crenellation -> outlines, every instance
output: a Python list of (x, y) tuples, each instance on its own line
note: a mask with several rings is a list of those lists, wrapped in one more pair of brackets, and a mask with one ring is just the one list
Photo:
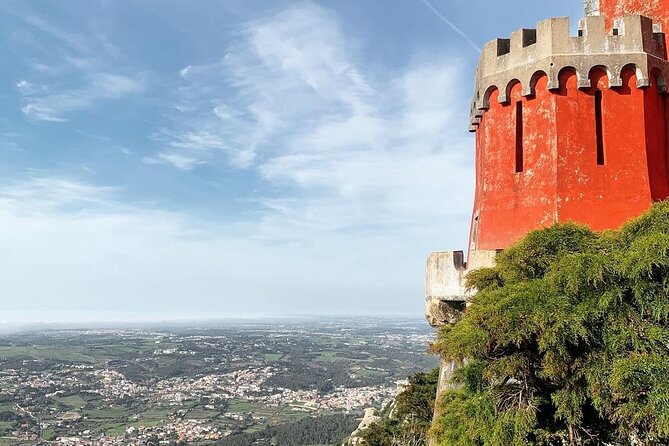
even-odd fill
[(524, 29), (522, 30), (523, 36), (523, 47), (527, 47), (536, 44), (537, 40), (537, 33), (535, 28), (531, 28), (533, 29)]
[(500, 38), (496, 40), (497, 46), (497, 57), (501, 57), (510, 53), (511, 49), (511, 40), (507, 38)]
[(658, 71), (666, 78), (669, 74), (669, 67), (664, 56), (666, 51), (664, 34), (658, 33), (659, 27), (649, 18), (638, 15), (628, 15), (618, 20), (615, 29), (606, 32), (604, 16), (588, 15), (579, 22), (579, 34), (572, 37), (569, 17), (551, 18), (538, 23), (536, 29), (521, 29), (512, 33), (508, 39), (499, 38), (485, 44), (476, 75), (477, 80), (469, 130), (475, 132), (483, 114), (490, 107), (489, 100), (492, 91), (498, 91), (498, 102), (504, 104), (510, 101), (508, 93), (510, 87), (517, 82), (521, 83), (523, 96), (530, 97), (534, 95), (536, 82), (540, 74), (548, 76), (548, 90), (559, 90), (559, 73), (569, 67), (577, 73), (578, 89), (591, 89), (590, 72), (596, 68), (603, 68), (608, 73), (610, 89), (623, 86), (621, 72), (628, 66), (633, 66), (637, 75), (637, 88), (644, 88), (650, 86), (650, 74), (652, 70)]
[(521, 29), (512, 33), (510, 37), (510, 52), (516, 54), (520, 53), (526, 48), (536, 44), (537, 42), (537, 34), (536, 29)]
[(579, 28), (580, 34), (584, 37), (601, 35), (602, 36), (607, 34), (605, 28), (605, 21), (604, 17), (598, 16), (586, 16), (580, 20), (579, 24)]
[(570, 32), (570, 19), (567, 17), (556, 17), (543, 20), (537, 23), (537, 40), (540, 57), (545, 57), (557, 53), (556, 49), (565, 48), (571, 35)]

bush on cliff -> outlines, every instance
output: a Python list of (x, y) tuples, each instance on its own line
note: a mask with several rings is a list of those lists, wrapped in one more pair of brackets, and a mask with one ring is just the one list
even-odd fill
[(435, 398), (439, 373), (437, 368), (428, 373), (420, 372), (410, 376), (408, 385), (397, 397), (394, 402), (385, 412), (381, 420), (371, 425), (361, 435), (361, 446), (425, 446), (426, 435), (433, 417)]
[(562, 224), (534, 232), (498, 256), (496, 267), (473, 272), (468, 278), (469, 285), (479, 291), (461, 322), (441, 330), (434, 348), (443, 358), (465, 364), (454, 376), (454, 390), (446, 391), (438, 405), (439, 414), (432, 428), (432, 434), (439, 446), (471, 446), (637, 444), (669, 444), (669, 203), (661, 203), (619, 230), (596, 233), (576, 224)]

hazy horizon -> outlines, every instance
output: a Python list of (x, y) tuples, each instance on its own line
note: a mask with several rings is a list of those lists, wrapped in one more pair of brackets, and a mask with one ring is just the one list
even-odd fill
[(379, 320), (416, 322), (423, 321), (423, 315), (387, 314), (342, 314), (332, 313), (310, 314), (219, 314), (215, 315), (197, 314), (175, 314), (107, 315), (86, 313), (66, 316), (59, 318), (46, 316), (38, 317), (33, 314), (28, 314), (23, 318), (13, 318), (5, 320), (0, 320), (0, 335), (9, 335), (32, 331), (51, 330), (146, 330), (158, 329), (195, 328), (207, 329), (230, 325), (247, 325), (302, 324), (361, 320)]
[(402, 313), (350, 313), (340, 312), (268, 313), (221, 313), (155, 312), (136, 313), (106, 312), (80, 312), (70, 311), (55, 315), (49, 314), (41, 314), (34, 312), (8, 312), (3, 314), (11, 317), (0, 320), (0, 324), (23, 323), (86, 323), (90, 322), (111, 323), (118, 323), (167, 322), (174, 321), (178, 322), (201, 321), (251, 320), (293, 319), (332, 318), (369, 318), (418, 319), (425, 316), (421, 313), (410, 314)]

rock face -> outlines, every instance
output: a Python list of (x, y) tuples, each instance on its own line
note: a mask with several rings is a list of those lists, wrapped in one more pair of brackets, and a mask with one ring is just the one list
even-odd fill
[(443, 325), (454, 324), (459, 320), (466, 306), (464, 302), (445, 300), (443, 300), (437, 297), (426, 297), (426, 308), (425, 312), (428, 323), (435, 328)]
[(355, 446), (360, 444), (362, 440), (361, 441), (360, 435), (374, 423), (381, 420), (381, 418), (378, 414), (377, 409), (369, 408), (365, 409), (365, 413), (363, 418), (357, 429), (353, 432), (349, 438), (345, 440), (342, 446)]

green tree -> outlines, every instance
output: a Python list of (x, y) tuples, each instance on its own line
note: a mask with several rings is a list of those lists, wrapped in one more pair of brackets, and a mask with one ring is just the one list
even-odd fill
[(372, 424), (361, 435), (363, 446), (423, 446), (433, 417), (436, 390), (439, 373), (438, 368), (426, 373), (420, 372), (410, 376), (406, 387), (397, 397), (391, 406), (387, 408), (383, 417), (380, 421)]
[(619, 230), (596, 233), (574, 223), (562, 224), (531, 233), (524, 239), (498, 256), (496, 266), (471, 273), (468, 278), (469, 286), (479, 290), (462, 320), (441, 330), (433, 349), (444, 358), (463, 364), (454, 377), (456, 389), (445, 392), (438, 406), (438, 415), (431, 432), (439, 446), (579, 445), (611, 444), (650, 445), (669, 444), (669, 203), (661, 203)]

